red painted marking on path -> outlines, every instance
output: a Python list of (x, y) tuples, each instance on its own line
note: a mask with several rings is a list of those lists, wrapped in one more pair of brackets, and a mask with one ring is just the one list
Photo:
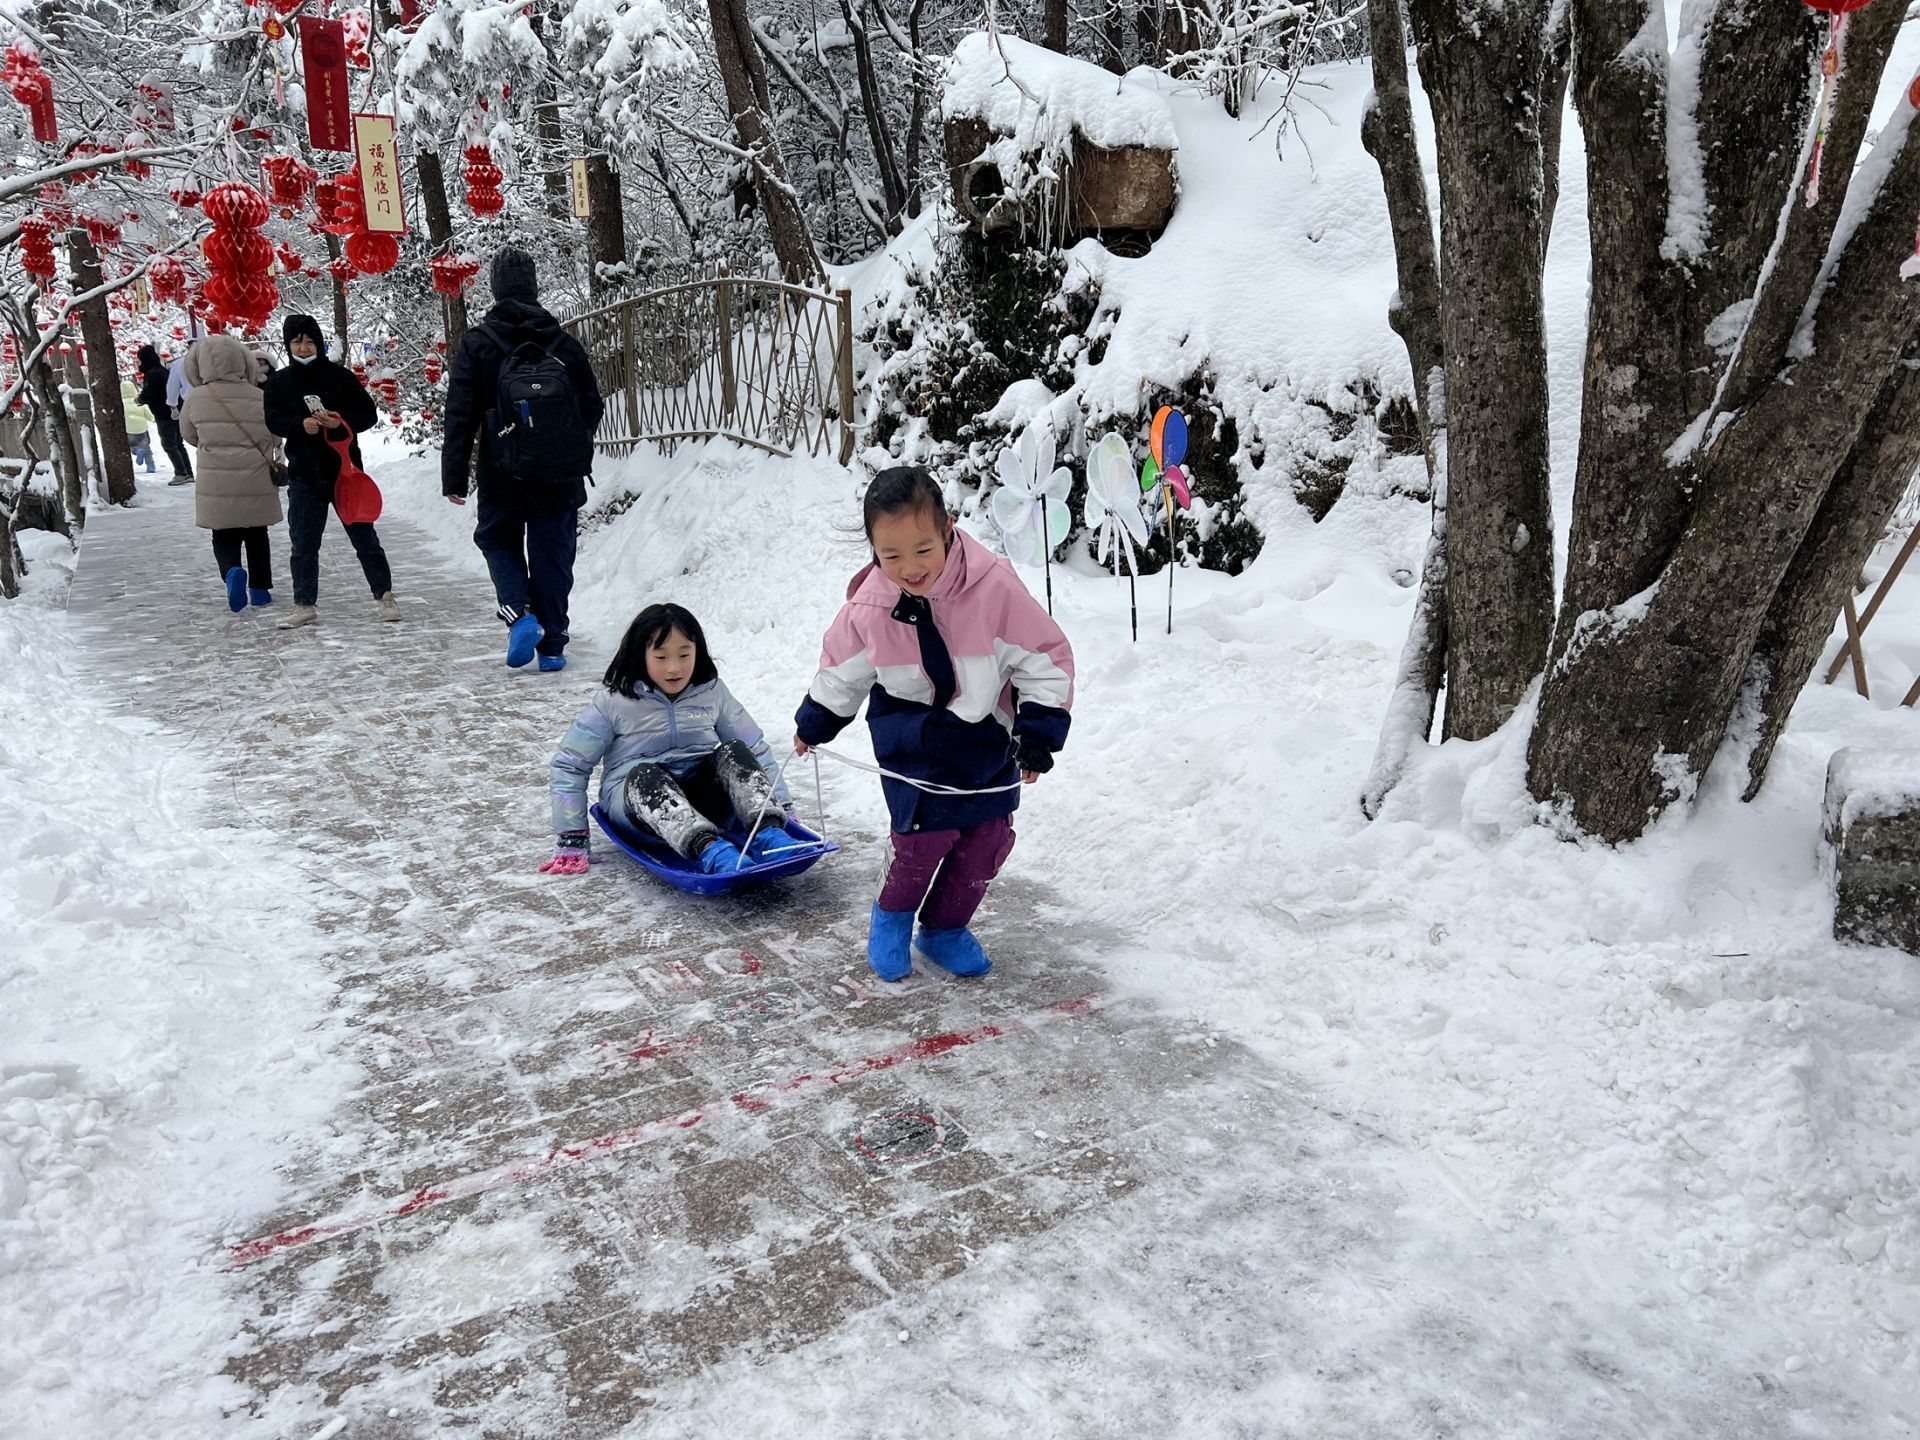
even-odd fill
[(228, 1246), (225, 1268), (232, 1269), (485, 1192), (530, 1181), (583, 1162), (620, 1153), (697, 1128), (730, 1111), (745, 1115), (761, 1114), (785, 1099), (825, 1091), (901, 1065), (932, 1059), (973, 1044), (1028, 1032), (1050, 1023), (1091, 1013), (1103, 1003), (1105, 996), (1087, 995), (1053, 1005), (1024, 1017), (917, 1039), (819, 1072), (807, 1072), (738, 1092), (710, 1110), (690, 1110), (559, 1146), (542, 1155), (424, 1187), (361, 1212), (322, 1219)]

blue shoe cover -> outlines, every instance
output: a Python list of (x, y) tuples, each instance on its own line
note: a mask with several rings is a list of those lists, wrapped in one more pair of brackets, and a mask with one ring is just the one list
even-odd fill
[(225, 582), (229, 610), (237, 614), (248, 606), (248, 596), (247, 575), (244, 568), (237, 566), (226, 571)]
[(986, 974), (991, 968), (991, 961), (978, 941), (966, 926), (936, 931), (923, 926), (919, 929), (915, 944), (925, 956), (956, 977), (974, 977)]
[(810, 848), (813, 842), (802, 840), (778, 825), (767, 825), (756, 833), (746, 849), (749, 862), (755, 864), (770, 863), (787, 857), (795, 851)]
[(563, 670), (566, 666), (566, 657), (562, 655), (541, 655), (538, 661), (538, 669), (542, 672), (555, 672)]
[(876, 902), (872, 909), (867, 950), (870, 968), (884, 981), (899, 981), (911, 973), (911, 938), (914, 916), (912, 911), (883, 911)]
[(252, 588), (249, 592), (249, 599), (252, 606), (257, 607), (264, 607), (273, 604), (272, 592), (266, 589)]
[(738, 847), (723, 839), (714, 839), (700, 854), (698, 862), (702, 871), (710, 875), (730, 872), (739, 867), (742, 856)]
[(536, 647), (544, 635), (543, 626), (529, 613), (514, 621), (509, 628), (509, 641), (506, 656), (506, 665), (511, 668), (521, 668), (527, 665), (534, 657)]

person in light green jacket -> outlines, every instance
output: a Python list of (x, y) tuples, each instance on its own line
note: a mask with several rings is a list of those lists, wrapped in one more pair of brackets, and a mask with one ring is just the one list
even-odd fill
[(134, 457), (143, 463), (147, 474), (153, 474), (156, 470), (152, 454), (151, 431), (153, 420), (151, 413), (138, 399), (138, 388), (129, 380), (122, 379), (120, 386), (127, 433)]

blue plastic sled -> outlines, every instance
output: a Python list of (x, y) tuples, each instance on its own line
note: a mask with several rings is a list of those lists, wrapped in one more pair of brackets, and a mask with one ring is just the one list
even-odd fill
[[(805, 849), (794, 851), (776, 860), (746, 864), (736, 870), (707, 875), (694, 862), (684, 858), (657, 837), (642, 834), (613, 819), (596, 803), (590, 812), (597, 825), (613, 843), (646, 870), (676, 890), (698, 895), (716, 895), (804, 872), (824, 856), (838, 851), (838, 845), (794, 821), (787, 821), (783, 827), (798, 838), (814, 842)], [(733, 826), (727, 829), (727, 838), (737, 845), (746, 839), (745, 831)]]

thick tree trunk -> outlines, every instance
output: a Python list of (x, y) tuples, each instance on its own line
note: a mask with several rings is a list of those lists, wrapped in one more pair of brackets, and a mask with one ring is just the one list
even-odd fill
[(1542, 277), (1545, 224), (1541, 115), (1548, 33), (1549, 0), (1518, 0), (1503, 10), (1463, 9), (1458, 0), (1415, 0), (1412, 11), (1420, 68), (1434, 114), (1441, 187), (1441, 326), (1448, 425), (1447, 572), (1454, 580), (1447, 593), (1448, 696), (1445, 733), (1466, 738), (1484, 737), (1506, 721), (1544, 667), (1553, 614), (1553, 553), (1548, 472), (1547, 398)]
[(741, 146), (753, 154), (753, 184), (782, 275), (790, 284), (817, 284), (823, 272), (794, 189), (790, 184), (771, 123), (772, 107), (768, 87), (743, 0), (708, 0), (715, 47), (735, 132)]
[(606, 152), (596, 151), (587, 156), (587, 183), (590, 213), (587, 225), (587, 242), (590, 293), (597, 297), (624, 284), (628, 259), (623, 196), (619, 174), (613, 167)]
[(1819, 658), (1861, 568), (1884, 533), (1920, 464), (1920, 347), (1910, 346), (1904, 361), (1893, 370), (1869, 412), (1860, 440), (1835, 477), (1768, 611), (1748, 669), (1743, 715), (1757, 714), (1759, 725), (1748, 760), (1748, 800), (1758, 792), (1792, 707)]
[(1068, 54), (1069, 0), (1044, 0), (1043, 44), (1047, 48), (1062, 54)]
[(1373, 765), (1362, 796), (1362, 810), (1371, 818), (1403, 773), (1412, 750), (1429, 738), (1446, 669), (1446, 566), (1445, 413), (1438, 274), (1430, 207), (1416, 142), (1406, 58), (1406, 38), (1398, 0), (1368, 0), (1374, 95), (1361, 124), (1362, 144), (1381, 168), (1396, 256), (1397, 289), (1389, 305), (1389, 322), (1407, 348), (1433, 503), (1433, 522), (1411, 623)]
[[(1755, 139), (1755, 149), (1769, 142), (1794, 162), (1793, 189), (1786, 199), (1785, 225), (1763, 288), (1752, 304), (1719, 404), (1724, 411), (1744, 407), (1783, 367), (1791, 338), (1801, 319), (1807, 297), (1824, 262), (1849, 189), (1854, 161), (1865, 135), (1879, 79), (1906, 13), (1906, 0), (1877, 0), (1849, 17), (1842, 80), (1829, 128), (1822, 184), (1817, 205), (1804, 204), (1806, 148), (1784, 146), (1777, 132)], [(1802, 18), (1800, 43), (1790, 48), (1797, 64), (1806, 65), (1808, 52), (1823, 48), (1824, 30)], [(1797, 115), (1802, 134), (1809, 134), (1810, 89), (1801, 70)], [(1768, 225), (1764, 235), (1771, 244), (1775, 227)]]
[[(85, 371), (95, 429), (105, 480), (105, 496), (110, 505), (130, 504), (135, 492), (134, 464), (128, 436), (113, 334), (106, 296), (102, 295), (76, 308), (89, 358)], [(69, 257), (73, 267), (75, 293), (84, 293), (104, 284), (97, 253), (85, 230), (77, 227), (68, 235)]]
[(1633, 838), (1674, 799), (1691, 797), (1721, 742), (1783, 581), (1920, 322), (1920, 286), (1901, 281), (1898, 264), (1912, 248), (1914, 217), (1920, 210), (1920, 144), (1909, 140), (1910, 109), (1903, 107), (1881, 134), (1882, 156), (1891, 159), (1875, 196), (1852, 202), (1865, 208), (1813, 316), (1813, 353), (1719, 429), (1699, 460), (1694, 509), (1656, 584), (1625, 605), (1571, 619), (1564, 656), (1544, 694), (1529, 759), (1532, 792), (1542, 800), (1565, 801), (1572, 819), (1585, 831), (1613, 841)]
[[(422, 206), (432, 252), (436, 255), (451, 252), (453, 248), (453, 230), (442, 162), (439, 153), (423, 147), (416, 154), (416, 171), (422, 199)], [(456, 354), (469, 326), (467, 303), (463, 294), (443, 298), (443, 319), (448, 355)]]

